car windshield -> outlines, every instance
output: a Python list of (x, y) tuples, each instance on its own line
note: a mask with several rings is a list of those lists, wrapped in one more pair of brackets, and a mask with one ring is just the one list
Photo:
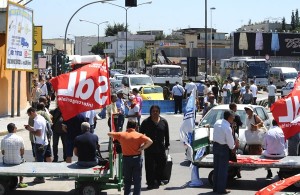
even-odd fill
[(111, 83), (111, 84), (113, 88), (117, 88), (121, 87), (122, 83), (121, 84), (121, 80), (116, 80), (112, 82)]
[[(218, 109), (213, 109), (207, 113), (201, 121), (199, 125), (199, 126), (203, 126), (208, 125), (211, 127), (213, 127), (216, 121), (220, 119), (223, 119), (224, 111), (226, 110)], [(243, 124), (241, 128), (246, 128), (246, 112), (243, 110), (239, 110), (235, 113), (238, 115), (239, 115)]]
[(298, 74), (296, 73), (290, 72), (292, 73), (285, 73), (283, 74), (285, 79), (293, 79), (297, 78)]
[(163, 93), (163, 88), (159, 86), (155, 87), (144, 87), (143, 92), (143, 94), (160, 93)]
[(131, 79), (130, 77), (131, 83), (131, 85), (153, 85), (153, 83), (150, 77), (132, 77)]

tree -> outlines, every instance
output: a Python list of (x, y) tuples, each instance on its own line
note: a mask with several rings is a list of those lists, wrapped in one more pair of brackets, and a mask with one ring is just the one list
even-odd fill
[(92, 47), (91, 52), (94, 54), (100, 55), (104, 55), (105, 43), (104, 42), (100, 42), (98, 43)]
[(291, 30), (295, 30), (295, 26), (296, 28), (295, 23), (295, 19), (294, 12), (292, 12), (291, 21)]
[(296, 28), (300, 27), (299, 16), (298, 9), (296, 9), (295, 16), (295, 28)]
[(164, 40), (166, 37), (166, 35), (162, 33), (159, 34), (155, 36), (155, 40)]
[(114, 36), (118, 34), (118, 32), (126, 32), (126, 26), (122, 23), (123, 24), (118, 23), (114, 23), (114, 25), (110, 25), (109, 23), (105, 29), (105, 36)]
[(286, 24), (285, 17), (283, 17), (282, 20), (282, 31), (286, 30)]
[[(128, 61), (137, 61), (141, 59), (145, 60), (146, 56), (146, 49), (144, 48), (139, 48), (137, 49), (133, 52), (129, 52), (129, 54), (127, 58)], [(126, 60), (125, 58), (124, 62), (124, 64)]]

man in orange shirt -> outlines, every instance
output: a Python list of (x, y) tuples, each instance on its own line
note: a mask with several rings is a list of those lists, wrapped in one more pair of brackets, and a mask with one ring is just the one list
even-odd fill
[(129, 120), (127, 124), (127, 130), (124, 132), (108, 132), (108, 136), (118, 140), (121, 144), (123, 156), (123, 164), (124, 186), (124, 195), (129, 195), (131, 192), (131, 186), (132, 180), (134, 185), (134, 190), (133, 195), (140, 195), (141, 191), (142, 167), (143, 161), (141, 155), (142, 151), (150, 146), (154, 142), (150, 138), (140, 133), (136, 132), (137, 125), (138, 124), (134, 121)]

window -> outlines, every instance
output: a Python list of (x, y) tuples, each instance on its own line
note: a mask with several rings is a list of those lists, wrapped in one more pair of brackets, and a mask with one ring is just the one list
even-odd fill
[(264, 112), (262, 108), (258, 107), (259, 108), (255, 108), (255, 110), (258, 116), (264, 121), (268, 119), (268, 117), (267, 117), (265, 112)]

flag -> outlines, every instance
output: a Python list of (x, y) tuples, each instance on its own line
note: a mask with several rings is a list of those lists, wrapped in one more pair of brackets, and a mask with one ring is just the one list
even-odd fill
[(300, 181), (300, 174), (298, 174), (283, 180), (280, 180), (276, 182), (265, 187), (257, 192), (256, 193), (255, 195), (272, 195), (276, 193), (277, 192), (279, 192), (284, 189), (299, 181)]
[(289, 138), (300, 132), (300, 109), (299, 111), (300, 105), (299, 101), (300, 97), (300, 82), (299, 78), (298, 78), (295, 83), (293, 89), (289, 95), (276, 101), (271, 107), (271, 111), (275, 120), (282, 129), (287, 140)]
[(85, 111), (103, 108), (110, 103), (110, 90), (108, 70), (104, 59), (103, 61), (93, 62), (71, 72), (57, 76), (50, 81), (57, 95), (57, 103), (61, 110), (62, 114), (64, 120), (67, 120), (80, 113)]
[(191, 144), (189, 140), (189, 133), (190, 135), (193, 131), (195, 127), (195, 100), (196, 92), (194, 88), (189, 98), (188, 99), (186, 106), (186, 109), (184, 115), (183, 121), (180, 128), (180, 137), (183, 142), (187, 147), (187, 156), (188, 160), (192, 161), (193, 157), (192, 158), (193, 154)]

